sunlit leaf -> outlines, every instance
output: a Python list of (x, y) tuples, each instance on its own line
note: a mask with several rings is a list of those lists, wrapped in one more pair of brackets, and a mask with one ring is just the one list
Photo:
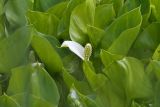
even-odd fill
[(95, 4), (94, 0), (86, 0), (85, 2), (77, 6), (73, 11), (71, 15), (70, 22), (70, 26), (69, 30), (70, 38), (74, 41), (82, 43), (85, 43), (86, 42), (88, 37), (87, 34), (87, 25), (93, 25), (94, 23), (95, 6)]
[[(104, 49), (108, 49), (111, 45), (122, 33), (123, 32), (128, 29), (133, 28), (137, 26), (139, 26), (139, 25), (141, 22), (141, 17), (140, 8), (139, 7), (132, 10), (117, 18), (106, 30), (106, 32), (103, 38), (102, 37), (101, 46)], [(133, 36), (136, 35), (135, 33)], [(137, 17), (132, 17), (135, 16)], [(127, 35), (126, 33), (125, 35)]]
[(34, 65), (23, 66), (18, 68), (13, 69), (12, 72), (12, 76), (10, 80), (8, 89), (7, 90), (7, 94), (11, 96), (18, 94), (25, 93), (27, 94), (25, 95), (23, 95), (22, 99), (26, 99), (30, 100), (28, 95), (31, 94), (38, 97), (39, 98), (46, 101), (47, 102), (52, 104), (53, 105), (58, 105), (59, 97), (59, 95), (57, 87), (55, 82), (47, 72), (46, 70), (37, 64), (37, 65), (34, 66)]
[(44, 37), (43, 37), (44, 35), (38, 32), (34, 32), (36, 33), (33, 33), (33, 38), (31, 43), (33, 48), (34, 49), (41, 60), (45, 65), (50, 72), (51, 73), (60, 72), (62, 69), (63, 64), (62, 63), (61, 59), (59, 55), (55, 49), (48, 40)]
[(34, 11), (29, 11), (27, 12), (27, 16), (28, 18), (30, 23), (33, 24), (33, 25), (37, 30), (38, 31), (42, 33), (50, 35), (57, 36), (57, 32), (59, 20), (54, 14), (45, 13)]
[(100, 5), (96, 7), (95, 12), (94, 25), (97, 27), (102, 28), (106, 28), (107, 26), (108, 25), (114, 20), (115, 16), (115, 12), (112, 4), (103, 4), (105, 5)]
[(4, 96), (0, 96), (0, 106), (3, 107), (19, 107), (21, 106), (17, 103), (19, 102), (17, 102), (12, 98), (6, 95), (2, 95)]

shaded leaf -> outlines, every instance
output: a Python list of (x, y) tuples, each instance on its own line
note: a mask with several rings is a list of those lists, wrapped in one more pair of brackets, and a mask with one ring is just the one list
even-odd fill
[(70, 89), (70, 94), (68, 95), (68, 99), (70, 103), (71, 107), (99, 107), (97, 106), (95, 101), (88, 97), (83, 95), (77, 91), (75, 87), (71, 86), (73, 87)]
[(92, 26), (87, 26), (88, 38), (89, 36), (90, 42), (94, 45), (92, 46), (97, 47), (98, 45), (105, 33), (105, 31), (99, 28)]
[(124, 4), (124, 1), (126, 0), (112, 0), (113, 4), (116, 14), (117, 16), (119, 12), (120, 11)]
[(129, 55), (142, 59), (146, 59), (147, 57), (147, 59), (151, 58), (151, 57), (154, 52), (156, 48), (159, 44), (160, 42), (159, 33), (160, 23), (153, 23), (151, 24), (146, 28), (144, 30), (139, 36), (135, 42), (129, 53)]
[(5, 20), (3, 19), (5, 19), (5, 15), (3, 14), (1, 15), (0, 16), (0, 40), (4, 38), (5, 36), (5, 23), (4, 25)]
[(10, 34), (11, 34), (18, 28), (25, 26), (27, 22), (25, 15), (27, 11), (30, 7), (29, 5), (31, 1), (29, 0), (8, 0), (5, 7), (5, 11), (6, 11), (5, 13), (7, 18), (8, 24), (9, 26), (7, 28)]
[(63, 76), (64, 80), (68, 87), (70, 89), (74, 83), (75, 88), (81, 93), (87, 95), (91, 94), (92, 91), (91, 90), (87, 82), (83, 81), (85, 80), (79, 81), (74, 78), (74, 76), (72, 76), (69, 72), (64, 69), (63, 72)]
[(124, 13), (129, 11), (140, 6), (141, 4), (141, 9), (142, 15), (147, 14), (149, 13), (150, 9), (150, 1), (148, 0), (126, 0), (124, 5), (120, 11), (119, 14), (120, 16), (120, 14), (124, 14)]
[(154, 98), (154, 102), (153, 107), (159, 107), (160, 105), (160, 92), (159, 94), (160, 86), (160, 81), (158, 81), (156, 85), (155, 93)]
[(81, 3), (85, 1), (83, 0), (70, 0), (67, 5), (67, 7), (64, 12), (65, 13), (61, 15), (63, 15), (61, 19), (60, 20), (58, 28), (58, 36), (61, 38), (66, 39), (70, 39), (69, 34), (68, 36), (69, 32), (70, 20), (71, 14), (75, 7)]
[(52, 6), (57, 4), (58, 3), (64, 1), (62, 0), (45, 0), (47, 1), (41, 0), (34, 0), (34, 5), (33, 6), (35, 11), (46, 11), (48, 9)]
[(0, 56), (0, 70), (1, 74), (2, 72), (6, 72), (10, 71), (10, 69), (24, 63), (25, 61), (26, 53), (30, 44), (32, 38), (31, 31), (32, 33), (32, 28), (29, 26), (27, 26), (19, 29), (11, 36), (2, 40), (0, 43), (0, 51), (1, 49)]

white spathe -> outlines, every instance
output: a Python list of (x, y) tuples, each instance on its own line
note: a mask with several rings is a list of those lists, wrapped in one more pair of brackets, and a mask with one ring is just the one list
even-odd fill
[(83, 60), (84, 60), (84, 47), (78, 43), (73, 41), (64, 41), (61, 46), (62, 47), (67, 47), (74, 53), (78, 56)]

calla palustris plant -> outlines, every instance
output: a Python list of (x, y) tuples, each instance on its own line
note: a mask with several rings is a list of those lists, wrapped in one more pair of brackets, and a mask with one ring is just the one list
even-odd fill
[(160, 0), (0, 0), (0, 107), (160, 107), (160, 25)]

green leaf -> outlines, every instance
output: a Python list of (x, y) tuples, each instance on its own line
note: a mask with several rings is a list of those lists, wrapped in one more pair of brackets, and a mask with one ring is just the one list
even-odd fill
[(1, 15), (0, 16), (0, 40), (4, 38), (5, 36), (5, 27), (4, 20), (5, 22), (4, 18), (5, 20), (5, 15), (3, 14)]
[(47, 72), (46, 70), (37, 64), (35, 63), (36, 65), (33, 64), (31, 65), (19, 67), (12, 70), (12, 74), (11, 78), (9, 82), (9, 86), (7, 90), (7, 94), (11, 96), (22, 93), (26, 93), (26, 96), (25, 94), (24, 99), (28, 99), (29, 96), (27, 95), (32, 94), (37, 97), (44, 100), (53, 105), (58, 105), (59, 99), (59, 95), (57, 87), (55, 82)]
[[(109, 87), (114, 87), (116, 88), (111, 90), (114, 90), (119, 96), (120, 94), (119, 98), (124, 99), (124, 103), (127, 104), (127, 103), (129, 104), (132, 99), (141, 99), (141, 101), (149, 101), (152, 99), (153, 91), (152, 85), (147, 75), (144, 70), (144, 65), (137, 59), (130, 57), (124, 57), (122, 60), (122, 57), (118, 55), (111, 54), (106, 51), (101, 51), (101, 59), (105, 66), (105, 68), (103, 71), (108, 78), (109, 78), (111, 82), (111, 86)], [(139, 90), (143, 90), (143, 92), (141, 91)]]
[[(132, 98), (147, 98), (147, 99), (151, 97), (152, 97), (152, 92), (153, 94), (152, 87), (149, 80), (148, 79), (147, 75), (145, 74), (143, 64), (138, 60), (134, 58), (126, 58), (121, 61), (125, 64), (126, 64), (126, 67), (123, 68), (127, 71), (128, 71), (128, 87), (129, 85), (128, 89), (129, 87), (128, 92), (129, 92), (128, 95)], [(142, 90), (143, 90), (143, 92), (139, 91)]]
[(116, 15), (118, 14), (122, 7), (123, 7), (124, 3), (125, 0), (112, 0), (114, 8)]
[(140, 28), (142, 19), (141, 21), (141, 17), (139, 18), (140, 22), (137, 26), (126, 30), (122, 32), (116, 40), (114, 40), (114, 41), (110, 47), (109, 47), (108, 51), (115, 54), (126, 55), (127, 55), (132, 45), (136, 39), (138, 35)]
[(96, 0), (97, 4), (111, 4), (112, 2), (112, 0)]
[(142, 104), (142, 106), (134, 101), (133, 101), (131, 105), (131, 107), (147, 107)]
[(59, 47), (61, 46), (61, 45), (59, 41), (56, 37), (48, 35), (43, 35), (50, 43), (55, 50), (56, 52), (57, 50), (57, 52), (62, 59), (66, 54), (66, 51)]
[(159, 32), (160, 27), (160, 23), (153, 23), (151, 24), (146, 28), (144, 30), (139, 36), (135, 42), (129, 53), (129, 55), (142, 59), (147, 59), (151, 58), (157, 46), (159, 45), (160, 41), (159, 35), (160, 31)]
[(5, 11), (4, 6), (5, 8), (5, 2), (4, 4), (5, 1), (4, 0), (0, 0), (0, 41), (5, 35)]
[(85, 2), (77, 6), (73, 11), (71, 15), (70, 22), (70, 26), (69, 30), (70, 38), (74, 41), (81, 43), (85, 43), (86, 42), (88, 38), (87, 33), (87, 25), (93, 25), (94, 23), (95, 6), (95, 4), (94, 0), (86, 0)]
[[(129, 102), (126, 102), (126, 100), (124, 96), (125, 95), (120, 95), (118, 91), (117, 92), (118, 88), (118, 87), (113, 84), (112, 81), (109, 80), (105, 75), (101, 74), (96, 74), (93, 68), (93, 67), (90, 62), (84, 62), (83, 65), (83, 69), (86, 77), (90, 85), (95, 92), (97, 97), (96, 96), (96, 101), (98, 105), (98, 107), (124, 107)], [(122, 92), (121, 94), (123, 94)]]
[(58, 36), (61, 38), (65, 39), (69, 39), (69, 34), (68, 36), (69, 31), (70, 19), (71, 14), (74, 8), (81, 3), (85, 1), (83, 0), (70, 0), (67, 5), (67, 7), (64, 12), (64, 14), (62, 14), (62, 18), (60, 20), (58, 28)]
[(29, 7), (29, 3), (32, 1), (28, 0), (13, 0), (15, 1), (11, 0), (6, 0), (7, 2), (5, 8), (5, 13), (7, 18), (8, 24), (9, 26), (7, 28), (10, 34), (12, 34), (15, 30), (16, 29), (25, 25), (26, 25), (27, 20), (26, 19), (25, 15), (30, 6)]
[(153, 60), (160, 60), (160, 44), (159, 44), (152, 57)]
[(83, 80), (84, 78), (84, 76), (82, 70), (81, 63), (82, 65), (82, 60), (79, 58), (74, 54), (68, 50), (69, 51), (64, 51), (67, 53), (65, 57), (63, 59), (62, 58), (64, 67), (68, 72), (69, 70), (69, 73), (73, 75), (77, 80)]
[(88, 35), (90, 42), (94, 45), (92, 46), (96, 47), (100, 44), (99, 43), (104, 35), (105, 35), (105, 31), (99, 28), (93, 26), (89, 26), (88, 24), (87, 29)]
[(50, 103), (36, 96), (29, 94), (23, 93), (19, 93), (21, 94), (17, 94), (10, 97), (20, 104), (20, 107), (57, 107), (57, 106)]
[(152, 83), (152, 86), (155, 88), (157, 82), (160, 78), (160, 71), (159, 66), (160, 68), (160, 61), (155, 60), (151, 60), (149, 64), (147, 65), (146, 70), (147, 75)]
[(77, 91), (75, 87), (72, 86), (71, 90), (70, 88), (70, 92), (68, 96), (68, 99), (70, 103), (71, 107), (98, 107), (95, 101), (88, 97), (83, 95), (79, 92)]
[(107, 68), (113, 63), (118, 60), (122, 59), (123, 57), (123, 56), (115, 54), (113, 54), (107, 51), (103, 50), (101, 50), (100, 56), (101, 54), (101, 59), (106, 68)]
[(51, 6), (55, 5), (60, 2), (65, 1), (63, 0), (44, 0), (46, 1), (42, 0), (34, 0), (34, 10), (37, 11), (45, 11), (51, 7)]
[(160, 92), (159, 94), (160, 86), (160, 81), (158, 81), (156, 85), (155, 93), (154, 98), (154, 102), (153, 107), (159, 107), (160, 105)]
[(60, 72), (62, 69), (63, 65), (61, 59), (59, 55), (52, 45), (44, 36), (44, 35), (37, 32), (36, 32), (32, 35), (34, 35), (31, 43), (33, 48), (34, 49), (41, 60), (45, 65), (49, 71), (51, 73)]
[(87, 33), (88, 31), (88, 36), (90, 40), (90, 42), (94, 45), (92, 46), (96, 47), (100, 44), (99, 43), (104, 35), (105, 35), (105, 31), (99, 28), (92, 26), (87, 26), (87, 31), (88, 29)]
[(67, 0), (66, 2), (62, 2), (55, 5), (47, 10), (48, 13), (56, 15), (59, 19), (62, 18), (63, 14), (64, 15), (66, 9), (67, 9), (68, 4)]
[(87, 82), (83, 80), (81, 81), (79, 81), (66, 70), (64, 68), (63, 73), (63, 77), (65, 82), (69, 89), (71, 88), (74, 83), (75, 88), (81, 93), (86, 95), (91, 94), (92, 91), (89, 86)]
[(15, 100), (10, 97), (6, 95), (2, 95), (4, 96), (0, 96), (0, 106), (3, 107), (20, 107), (20, 106)]
[(103, 4), (105, 5), (100, 5), (96, 7), (94, 21), (95, 19), (94, 24), (94, 26), (100, 28), (104, 29), (104, 28), (108, 27), (106, 26), (108, 25), (114, 20), (115, 16), (115, 12), (112, 4)]
[(29, 17), (29, 21), (32, 25), (33, 23), (33, 25), (39, 32), (50, 35), (57, 36), (57, 32), (59, 20), (54, 14), (45, 13), (34, 11), (28, 11), (27, 14), (28, 19)]
[(0, 0), (0, 15), (2, 15), (4, 11), (4, 0)]
[[(123, 32), (128, 29), (133, 28), (139, 25), (141, 21), (141, 17), (140, 8), (138, 8), (140, 7), (136, 8), (130, 11), (119, 17), (106, 29), (106, 33), (104, 37), (102, 39), (101, 43), (101, 47), (104, 49), (108, 49), (114, 41), (115, 39), (116, 41), (117, 37), (119, 37), (122, 33)], [(137, 16), (135, 17), (132, 16)]]
[(158, 0), (151, 0), (152, 12), (155, 17), (157, 21), (160, 21), (160, 5), (159, 7), (160, 1)]
[(135, 8), (137, 8), (140, 4), (140, 0), (126, 0), (123, 7), (122, 8), (119, 12), (118, 14), (119, 16), (125, 13), (130, 11)]
[(32, 32), (32, 28), (30, 26), (26, 26), (26, 27), (21, 28), (17, 30), (14, 34), (7, 38), (3, 39), (0, 43), (0, 51), (1, 49), (0, 56), (0, 71), (1, 73), (8, 72), (9, 72), (11, 68), (15, 67), (24, 63), (25, 62), (26, 54), (27, 51), (31, 41), (32, 37), (31, 32)]
[(146, 14), (148, 14), (150, 10), (150, 1), (148, 0), (137, 0), (139, 1), (135, 0), (126, 0), (124, 5), (120, 11), (119, 14), (120, 15), (133, 9), (139, 7), (137, 6), (141, 6), (141, 11), (143, 15)]
[(151, 11), (150, 6), (150, 0), (126, 0), (123, 7), (122, 8), (119, 12), (118, 14), (119, 16), (131, 10), (140, 6), (141, 8), (141, 13), (143, 18), (142, 22), (142, 26), (140, 27), (144, 27), (148, 25), (149, 24), (149, 20), (148, 22), (150, 15), (151, 12), (150, 9)]

